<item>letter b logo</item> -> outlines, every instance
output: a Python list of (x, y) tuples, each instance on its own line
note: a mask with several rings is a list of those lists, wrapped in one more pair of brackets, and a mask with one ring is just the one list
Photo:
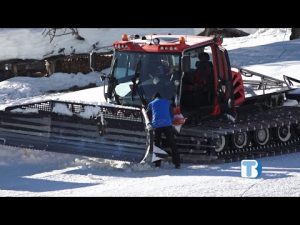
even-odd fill
[(242, 160), (241, 163), (241, 175), (242, 177), (251, 178), (256, 178), (260, 176), (262, 171), (262, 168), (261, 163), (255, 160)]

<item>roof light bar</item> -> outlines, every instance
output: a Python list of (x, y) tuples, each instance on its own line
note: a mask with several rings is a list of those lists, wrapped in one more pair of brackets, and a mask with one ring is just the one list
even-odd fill
[(128, 35), (127, 34), (123, 34), (122, 37), (122, 41), (128, 41), (129, 39), (128, 40)]

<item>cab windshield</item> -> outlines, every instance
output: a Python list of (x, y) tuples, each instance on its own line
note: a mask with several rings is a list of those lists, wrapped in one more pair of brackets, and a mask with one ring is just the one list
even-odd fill
[(112, 73), (112, 76), (116, 78), (118, 82), (118, 84), (115, 89), (118, 98), (121, 104), (126, 105), (141, 105), (141, 98), (149, 102), (155, 93), (159, 92), (163, 98), (173, 100), (179, 87), (180, 73), (180, 54), (169, 54), (130, 52), (121, 52), (115, 51), (115, 61)]

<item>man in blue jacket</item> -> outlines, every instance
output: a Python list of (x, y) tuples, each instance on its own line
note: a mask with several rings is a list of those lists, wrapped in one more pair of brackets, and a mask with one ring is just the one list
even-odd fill
[[(166, 137), (166, 140), (172, 151), (172, 157), (173, 165), (174, 163), (176, 169), (180, 169), (180, 156), (177, 150), (176, 145), (174, 139), (174, 135), (172, 125), (172, 116), (173, 118), (172, 110), (171, 106), (168, 100), (166, 99), (161, 98), (160, 94), (156, 93), (154, 96), (154, 100), (149, 103), (147, 111), (151, 113), (152, 119), (152, 126), (155, 130), (155, 145), (160, 148), (161, 144), (161, 136), (163, 132)], [(157, 167), (160, 167), (161, 163), (161, 161), (157, 161), (156, 164)]]

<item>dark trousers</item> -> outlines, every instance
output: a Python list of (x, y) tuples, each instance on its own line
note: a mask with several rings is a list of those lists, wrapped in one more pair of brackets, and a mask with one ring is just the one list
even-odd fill
[(161, 148), (162, 134), (163, 132), (166, 137), (167, 145), (171, 148), (172, 152), (172, 160), (174, 165), (180, 165), (180, 156), (177, 150), (174, 138), (174, 134), (172, 126), (167, 126), (169, 127), (165, 127), (157, 128), (155, 130), (155, 145), (160, 148)]

